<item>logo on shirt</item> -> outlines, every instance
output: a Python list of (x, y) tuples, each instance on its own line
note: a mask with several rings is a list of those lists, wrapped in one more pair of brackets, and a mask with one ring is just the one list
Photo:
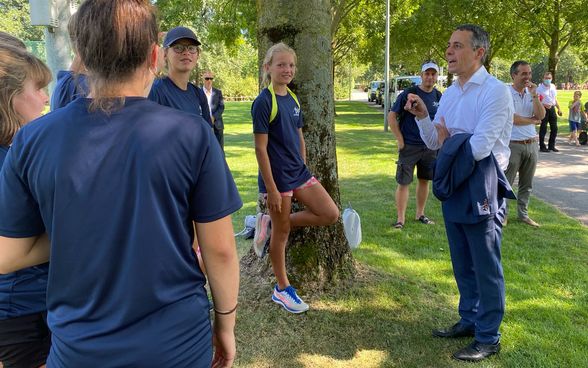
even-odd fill
[(294, 107), (294, 116), (297, 117), (299, 116), (300, 112), (300, 108), (298, 107)]
[(439, 102), (438, 101), (434, 101), (433, 103), (433, 107), (438, 107), (439, 106)]

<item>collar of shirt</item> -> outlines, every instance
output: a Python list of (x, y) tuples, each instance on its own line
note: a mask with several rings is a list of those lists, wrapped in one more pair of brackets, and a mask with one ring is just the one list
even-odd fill
[(459, 83), (459, 79), (456, 84), (459, 88), (461, 92), (465, 92), (471, 84), (478, 85), (482, 85), (485, 81), (488, 78), (489, 74), (483, 65), (470, 77), (470, 78), (463, 86)]

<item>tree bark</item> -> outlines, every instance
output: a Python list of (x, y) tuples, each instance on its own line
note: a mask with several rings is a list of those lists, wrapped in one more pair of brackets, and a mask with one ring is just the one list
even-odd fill
[[(258, 20), (258, 53), (261, 64), (267, 50), (271, 45), (283, 41), (295, 50), (298, 58), (296, 75), (290, 87), (297, 95), (301, 104), (305, 125), (303, 129), (307, 152), (307, 163), (310, 169), (340, 208), (340, 197), (338, 179), (334, 118), (333, 113), (334, 109), (331, 38), (331, 5), (329, 0), (301, 0), (295, 1), (257, 0)], [(289, 239), (286, 260), (289, 278), (297, 285), (303, 284), (307, 288), (322, 288), (338, 280), (353, 276), (353, 260), (347, 241), (344, 235), (342, 223), (338, 221), (334, 226), (293, 229)], [(250, 252), (242, 263), (246, 267), (253, 266), (254, 271), (259, 269), (250, 258), (255, 256)]]

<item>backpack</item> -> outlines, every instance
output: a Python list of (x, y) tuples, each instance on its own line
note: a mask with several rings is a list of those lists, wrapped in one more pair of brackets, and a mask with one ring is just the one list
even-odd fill
[[(270, 83), (268, 87), (268, 89), (271, 95), (271, 110), (269, 122), (270, 124), (276, 117), (278, 112), (278, 108), (276, 96), (273, 87), (274, 86)], [(300, 108), (300, 104), (298, 100), (296, 95), (287, 87), (287, 89), (288, 93), (292, 96), (296, 103), (298, 107), (299, 108)]]
[(343, 212), (342, 219), (344, 229), (344, 233), (347, 240), (351, 249), (356, 249), (360, 244), (362, 240), (362, 235), (360, 218), (358, 213), (351, 207), (351, 203)]
[[(418, 86), (412, 86), (403, 91), (404, 97), (406, 98), (409, 93), (416, 94), (417, 94), (417, 90)], [(401, 111), (397, 114), (397, 119), (399, 126), (400, 126), (402, 118), (403, 118), (404, 114), (409, 113), (402, 107)], [(434, 90), (436, 94), (436, 99), (438, 103), (442, 97), (442, 93), (436, 88), (432, 89)], [(406, 103), (406, 99), (404, 102)]]

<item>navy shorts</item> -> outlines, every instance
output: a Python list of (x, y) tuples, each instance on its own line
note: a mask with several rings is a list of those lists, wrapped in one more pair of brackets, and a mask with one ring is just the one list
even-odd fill
[(428, 149), (426, 146), (410, 145), (405, 144), (404, 148), (399, 151), (399, 157), (397, 162), (396, 179), (397, 183), (401, 185), (409, 185), (413, 180), (415, 165), (417, 168), (417, 177), (420, 179), (429, 180), (433, 180), (435, 162), (437, 153), (437, 151)]
[(4, 368), (36, 368), (45, 364), (51, 345), (51, 335), (46, 323), (46, 316), (43, 312), (35, 314), (12, 318), (4, 320), (0, 320), (0, 362), (2, 362)]
[(580, 130), (580, 123), (578, 122), (569, 120), (569, 121), (570, 132), (572, 132)]

